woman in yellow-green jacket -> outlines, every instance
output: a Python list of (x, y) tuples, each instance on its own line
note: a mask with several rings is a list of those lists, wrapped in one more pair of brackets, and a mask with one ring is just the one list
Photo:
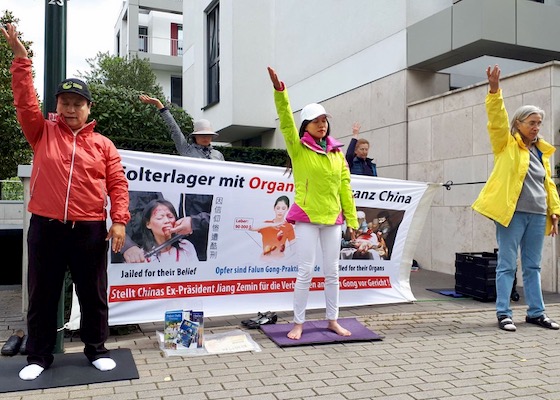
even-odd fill
[(516, 331), (510, 304), (510, 296), (517, 267), (517, 254), (520, 249), (525, 299), (527, 306), (526, 322), (552, 329), (559, 329), (560, 325), (553, 321), (546, 315), (541, 286), (541, 260), (545, 234), (555, 236), (558, 232), (558, 215), (560, 215), (560, 201), (556, 187), (551, 178), (550, 157), (555, 151), (554, 147), (545, 141), (539, 134), (545, 112), (536, 106), (528, 105), (520, 107), (514, 114), (510, 124), (499, 84), (500, 70), (497, 65), (487, 69), (489, 89), (486, 99), (486, 107), (488, 118), (488, 130), (494, 156), (494, 168), (487, 182), (473, 205), (473, 209), (495, 222), (498, 248), (498, 260), (496, 270), (496, 309), (499, 328), (508, 331)]
[(300, 130), (296, 127), (285, 86), (272, 68), (267, 68), (275, 90), (274, 94), (277, 112), (280, 120), (280, 126), (292, 164), (295, 186), (295, 200), (286, 217), (287, 221), (295, 224), (298, 271), (294, 292), (294, 326), (287, 336), (294, 340), (299, 340), (302, 336), (306, 305), (319, 241), (323, 252), (323, 262), (322, 267), (325, 278), (326, 317), (329, 329), (342, 336), (348, 336), (352, 333), (338, 323), (339, 276), (338, 271), (340, 243), (342, 232), (341, 227), (345, 219), (349, 228), (358, 229), (357, 213), (350, 184), (350, 173), (344, 155), (340, 150), (342, 144), (330, 136), (329, 115), (321, 105), (313, 103), (302, 108)]

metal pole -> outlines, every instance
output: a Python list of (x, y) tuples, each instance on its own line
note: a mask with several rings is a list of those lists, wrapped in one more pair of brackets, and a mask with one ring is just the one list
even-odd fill
[(66, 4), (67, 0), (45, 0), (45, 51), (44, 80), (43, 113), (46, 119), (52, 113), (56, 112), (56, 100), (54, 94), (59, 83), (66, 78), (66, 21), (67, 17), (66, 8)]
[[(67, 9), (66, 4), (67, 0), (45, 0), (45, 53), (44, 76), (43, 111), (45, 118), (49, 118), (49, 114), (56, 112), (56, 100), (54, 95), (58, 85), (62, 80), (66, 78), (66, 23)], [(65, 282), (59, 301), (57, 316), (57, 325), (60, 329), (64, 324), (64, 306)], [(64, 353), (64, 330), (58, 331), (54, 352), (59, 353)]]

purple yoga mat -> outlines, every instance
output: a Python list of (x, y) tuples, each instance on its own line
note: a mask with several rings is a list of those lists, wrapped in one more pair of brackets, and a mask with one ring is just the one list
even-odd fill
[(287, 334), (293, 327), (293, 323), (283, 324), (260, 325), (260, 329), (275, 343), (281, 347), (344, 342), (369, 341), (378, 340), (382, 340), (382, 337), (370, 330), (354, 318), (338, 319), (339, 324), (352, 332), (352, 336), (341, 336), (327, 329), (328, 323), (326, 320), (316, 321), (308, 321), (304, 323), (302, 338), (297, 340), (288, 339)]

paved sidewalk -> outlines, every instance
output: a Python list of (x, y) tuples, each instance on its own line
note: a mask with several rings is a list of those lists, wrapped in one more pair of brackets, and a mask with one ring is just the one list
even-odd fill
[[(285, 348), (279, 348), (258, 330), (248, 330), (263, 351), (193, 357), (164, 357), (158, 348), (155, 335), (161, 324), (141, 324), (138, 331), (123, 335), (111, 336), (107, 347), (132, 349), (141, 379), (61, 388), (0, 394), (0, 399), (104, 399), (202, 399), (206, 400), (219, 399), (381, 399), (402, 400), (439, 399), (560, 399), (560, 333), (524, 323), (525, 307), (522, 300), (514, 306), (514, 316), (518, 329), (515, 333), (500, 331), (497, 327), (493, 303), (485, 303), (470, 299), (455, 299), (431, 292), (425, 288), (453, 288), (454, 276), (421, 270), (411, 273), (411, 285), (418, 302), (407, 304), (342, 308), (340, 317), (355, 317), (376, 332), (385, 337), (383, 341)], [(21, 287), (0, 287), (0, 345), (17, 329), (25, 327), (21, 314)], [(205, 319), (207, 332), (217, 333), (239, 328), (239, 322), (247, 315)], [(560, 295), (546, 293), (547, 313), (560, 322)], [(66, 352), (82, 352), (82, 345), (78, 338), (65, 343)], [(309, 312), (309, 319), (323, 318), (323, 311)], [(289, 321), (291, 312), (279, 313), (280, 321)]]

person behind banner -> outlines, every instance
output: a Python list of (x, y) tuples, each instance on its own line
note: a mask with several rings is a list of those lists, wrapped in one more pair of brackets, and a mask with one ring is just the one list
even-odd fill
[(370, 176), (377, 176), (376, 162), (375, 164), (372, 158), (368, 158), (369, 146), (369, 142), (365, 139), (359, 138), (359, 134), (361, 126), (359, 123), (355, 122), (352, 128), (352, 133), (353, 137), (351, 140), (346, 153), (346, 159), (350, 168), (351, 174), (354, 174)]
[(279, 196), (274, 203), (275, 218), (271, 220), (266, 220), (263, 225), (250, 227), (250, 230), (258, 232), (262, 235), (262, 240), (263, 256), (269, 258), (280, 258), (284, 257), (287, 248), (292, 244), (295, 239), (295, 235), (293, 225), (286, 221), (285, 217), (290, 205), (289, 197), (285, 196)]
[(553, 236), (558, 235), (558, 215), (560, 215), (560, 200), (556, 186), (551, 177), (550, 159), (556, 148), (544, 140), (540, 133), (541, 126), (544, 118), (544, 110), (532, 105), (525, 105), (518, 108), (509, 122), (499, 82), (501, 72), (499, 66), (495, 65), (486, 69), (489, 87), (485, 102), (488, 120), (487, 127), (494, 156), (494, 166), (490, 176), (472, 207), (476, 211), (495, 221), (498, 252), (496, 271), (496, 313), (499, 328), (508, 331), (517, 331), (513, 319), (513, 312), (510, 306), (510, 297), (517, 268), (518, 251), (520, 253), (524, 292), (527, 305), (526, 322), (550, 329), (560, 329), (560, 325), (546, 316), (541, 286), (541, 261), (545, 234)]
[(185, 239), (183, 235), (177, 235), (171, 231), (175, 226), (178, 219), (176, 210), (172, 203), (163, 199), (157, 199), (149, 202), (144, 209), (142, 219), (142, 246), (144, 250), (146, 262), (180, 262), (184, 264), (194, 265), (198, 260), (196, 251), (192, 243)]
[(218, 135), (212, 128), (209, 121), (202, 119), (194, 122), (193, 133), (189, 136), (189, 140), (185, 139), (185, 135), (183, 134), (168, 108), (164, 106), (160, 100), (146, 95), (141, 95), (140, 100), (144, 103), (154, 105), (159, 111), (160, 115), (168, 127), (171, 137), (175, 144), (177, 150), (180, 155), (195, 158), (203, 158), (224, 161), (224, 157), (221, 152), (212, 147), (211, 143)]
[(295, 200), (288, 213), (286, 220), (295, 224), (297, 242), (298, 270), (294, 292), (294, 326), (287, 335), (290, 339), (299, 340), (302, 336), (308, 297), (319, 243), (323, 252), (323, 263), (321, 267), (325, 277), (324, 290), (326, 302), (326, 317), (329, 329), (342, 336), (350, 336), (352, 333), (338, 323), (339, 307), (339, 252), (344, 218), (348, 227), (352, 229), (358, 229), (356, 209), (350, 183), (350, 173), (344, 156), (340, 150), (342, 144), (330, 136), (330, 128), (328, 120), (330, 116), (321, 105), (313, 103), (302, 108), (300, 130), (296, 127), (286, 88), (272, 68), (268, 67), (268, 72), (274, 88), (274, 98), (280, 122), (280, 129), (284, 137), (294, 176), (295, 190)]
[[(84, 353), (92, 365), (100, 371), (113, 370), (116, 365), (105, 345), (109, 334), (107, 292), (107, 258), (109, 241), (114, 252), (120, 251), (125, 239), (125, 227), (130, 217), (128, 209), (128, 185), (117, 149), (109, 139), (94, 131), (96, 121), (87, 122), (92, 104), (92, 98), (87, 84), (77, 79), (64, 79), (56, 90), (56, 117), (52, 120), (44, 120), (33, 85), (32, 64), (13, 24), (0, 28), (14, 55), (11, 68), (14, 103), (21, 128), (34, 153), (31, 178), (33, 188), (28, 208), (31, 214), (28, 233), (28, 286), (29, 300), (27, 318), (27, 365), (18, 373), (21, 380), (34, 380), (54, 362), (53, 353), (57, 335), (57, 315), (59, 299), (62, 292), (65, 272), (69, 269), (75, 287), (81, 310), (80, 336), (84, 344)], [(113, 224), (107, 232), (107, 194), (111, 200), (110, 215)]]

